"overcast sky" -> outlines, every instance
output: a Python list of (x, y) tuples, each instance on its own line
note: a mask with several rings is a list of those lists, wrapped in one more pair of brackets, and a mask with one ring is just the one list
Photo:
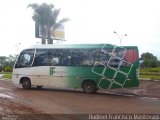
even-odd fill
[(108, 43), (117, 45), (121, 44), (118, 36), (112, 32), (115, 31), (119, 34), (120, 38), (126, 34), (128, 35), (122, 38), (122, 45), (133, 46), (138, 46), (139, 48), (140, 54), (146, 52), (150, 52), (160, 58), (160, 6), (159, 8), (160, 2), (159, 0), (3, 0), (0, 4), (0, 42), (0, 56), (7, 56), (11, 54), (16, 54), (23, 49), (35, 44), (41, 40), (35, 38), (34, 27), (34, 22), (32, 19), (33, 10), (31, 8), (27, 8), (28, 4), (33, 3), (38, 3), (40, 4), (44, 2), (54, 4), (56, 8), (61, 8), (60, 18), (66, 17), (71, 20), (65, 24), (65, 38), (67, 41), (67, 43)]

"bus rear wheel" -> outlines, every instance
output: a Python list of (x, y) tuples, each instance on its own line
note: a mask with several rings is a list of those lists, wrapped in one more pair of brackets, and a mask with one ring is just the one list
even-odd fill
[(23, 90), (24, 89), (30, 89), (31, 87), (31, 81), (27, 78), (23, 78), (22, 83)]
[(90, 81), (85, 81), (83, 84), (83, 91), (86, 93), (94, 93), (96, 90), (96, 86), (94, 82)]

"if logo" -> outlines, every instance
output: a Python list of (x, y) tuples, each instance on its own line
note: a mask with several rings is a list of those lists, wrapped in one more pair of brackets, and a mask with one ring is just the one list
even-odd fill
[(50, 67), (50, 75), (53, 75), (55, 72), (55, 67)]

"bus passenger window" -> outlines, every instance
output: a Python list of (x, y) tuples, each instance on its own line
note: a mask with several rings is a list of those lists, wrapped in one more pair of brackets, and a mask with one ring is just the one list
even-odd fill
[(59, 64), (59, 58), (58, 57), (54, 57), (52, 60), (52, 64), (55, 65)]
[(37, 48), (34, 62), (34, 66), (48, 66), (59, 65), (60, 61), (59, 54), (58, 56), (59, 52), (60, 51), (53, 49), (38, 49)]
[(45, 58), (46, 50), (44, 49), (45, 50), (38, 49), (37, 48), (36, 53), (34, 61), (34, 64), (32, 65), (37, 66), (44, 66), (45, 64)]
[(89, 49), (84, 49), (83, 52), (82, 61), (81, 59), (82, 63), (81, 61), (82, 66), (92, 66), (93, 64), (94, 57), (93, 56), (93, 51)]
[(113, 55), (115, 57), (119, 57), (121, 59), (124, 57), (126, 50), (127, 49), (118, 47), (114, 50)]

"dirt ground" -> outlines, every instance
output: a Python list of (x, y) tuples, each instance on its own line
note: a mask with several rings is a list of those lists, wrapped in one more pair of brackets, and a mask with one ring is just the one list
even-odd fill
[(113, 93), (126, 94), (132, 95), (130, 94), (132, 94), (136, 96), (145, 97), (156, 98), (160, 98), (160, 81), (145, 80), (141, 80), (140, 83), (139, 87), (137, 88), (120, 89), (119, 90), (117, 89), (110, 90), (107, 92), (111, 93), (109, 92)]
[[(32, 120), (38, 120), (36, 119), (43, 120), (67, 120), (65, 119), (71, 120), (78, 119), (76, 120), (83, 119), (87, 119), (86, 114), (94, 113), (116, 113), (120, 114), (129, 113), (160, 113), (160, 81), (149, 81), (141, 80), (139, 88), (130, 89), (116, 90), (108, 90), (110, 91), (99, 90), (97, 94), (86, 94), (80, 91), (64, 90), (51, 89), (45, 88), (40, 90), (34, 89), (26, 91), (20, 88), (15, 88), (10, 80), (0, 80), (0, 120), (10, 118), (17, 120), (17, 119), (28, 120), (28, 118)], [(77, 117), (79, 114), (85, 114), (84, 116)]]
[(150, 97), (160, 98), (160, 81), (141, 81), (140, 85), (139, 89), (140, 87), (141, 93), (138, 93), (143, 96)]

